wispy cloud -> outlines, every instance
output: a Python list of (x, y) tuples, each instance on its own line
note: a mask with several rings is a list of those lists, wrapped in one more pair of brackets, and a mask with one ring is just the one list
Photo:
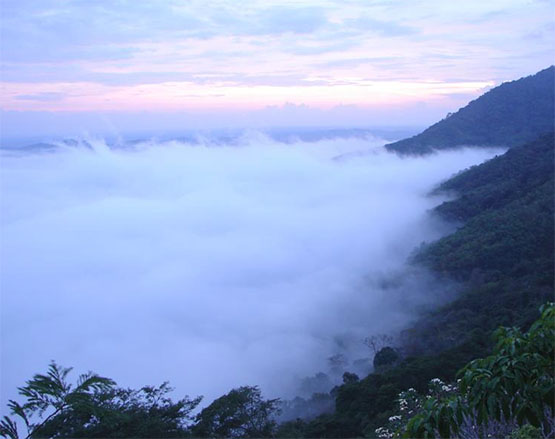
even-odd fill
[(18, 100), (36, 101), (43, 102), (48, 102), (59, 101), (63, 100), (66, 96), (64, 93), (52, 92), (41, 92), (36, 94), (28, 95), (16, 95), (14, 98)]
[[(449, 88), (456, 95), (460, 90), (449, 85), (453, 78), (472, 78), (471, 83), (495, 83), (532, 73), (550, 64), (555, 33), (549, 3), (512, 0), (449, 2), (437, 0), (416, 0), (408, 6), (404, 1), (308, 0), (300, 2), (271, 0), (250, 2), (193, 0), (186, 2), (171, 0), (133, 2), (129, 0), (115, 2), (106, 0), (61, 2), (50, 0), (20, 0), (3, 2), (1, 26), (3, 49), (1, 57), (4, 88), (3, 109), (23, 109), (76, 111), (93, 110), (118, 110), (156, 103), (154, 108), (172, 110), (181, 95), (220, 96), (210, 103), (216, 107), (241, 104), (258, 105), (282, 105), (289, 101), (313, 105), (377, 105), (388, 100), (405, 99), (408, 103), (444, 94)], [(67, 93), (67, 87), (80, 88), (81, 99), (20, 99), (13, 96), (38, 96), (42, 93)], [(405, 84), (430, 84), (431, 80), (435, 86), (426, 86), (426, 96)], [(367, 87), (371, 83), (396, 82), (398, 87)], [(466, 88), (465, 93), (480, 93), (481, 87)], [(315, 86), (328, 87), (317, 91), (325, 96), (313, 95)], [(340, 90), (346, 84), (359, 89)]]
[(419, 31), (414, 27), (409, 26), (391, 21), (383, 21), (367, 16), (363, 16), (355, 19), (346, 20), (345, 25), (352, 29), (358, 29), (366, 32), (378, 34), (385, 37), (393, 37), (411, 35), (418, 33)]

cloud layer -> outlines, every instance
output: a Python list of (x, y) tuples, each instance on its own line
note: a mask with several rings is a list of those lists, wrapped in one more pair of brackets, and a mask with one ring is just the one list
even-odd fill
[[(425, 196), (436, 183), (462, 168), (490, 157), (492, 151), (470, 150), (443, 153), (427, 158), (402, 159), (384, 152), (378, 138), (322, 139), (316, 142), (279, 143), (253, 131), (227, 145), (200, 138), (195, 144), (171, 141), (163, 143), (148, 142), (112, 149), (100, 140), (43, 153), (3, 153), (0, 206), (2, 212), (0, 281), (2, 294), (2, 398), (14, 397), (16, 386), (45, 367), (50, 358), (84, 371), (91, 369), (133, 386), (170, 380), (180, 394), (204, 394), (209, 400), (238, 385), (261, 384), (268, 395), (285, 394), (294, 388), (295, 380), (324, 368), (327, 357), (342, 350), (354, 359), (365, 335), (399, 329), (413, 316), (414, 310), (432, 301), (435, 283), (424, 274), (408, 270), (404, 262), (413, 248), (423, 241), (437, 238), (445, 229), (426, 213), (438, 200)], [(351, 154), (335, 160), (338, 155), (361, 150), (366, 154)]]
[[(552, 63), (552, 50), (555, 34), (550, 3), (543, 1), (511, 0), (450, 2), (425, 0), (409, 3), (398, 1), (252, 1), (247, 4), (230, 1), (119, 1), (70, 2), (21, 0), (4, 2), (0, 24), (3, 47), (1, 63), (3, 96), (2, 109), (21, 111), (108, 111), (130, 112), (139, 108), (146, 111), (197, 111), (203, 109), (261, 109), (269, 105), (282, 106), (288, 102), (320, 109), (346, 105), (375, 109), (395, 104), (406, 108), (424, 101), (443, 112), (453, 111), (495, 84), (534, 73)], [(405, 124), (414, 124), (422, 114), (414, 109)], [(429, 113), (426, 123), (432, 122), (437, 115)]]

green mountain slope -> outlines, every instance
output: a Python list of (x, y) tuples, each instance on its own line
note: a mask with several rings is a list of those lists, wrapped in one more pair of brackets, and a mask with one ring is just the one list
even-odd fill
[(436, 212), (441, 216), (464, 221), (463, 225), (455, 232), (424, 248), (415, 257), (415, 261), (444, 276), (465, 282), (466, 286), (463, 293), (456, 301), (424, 319), (412, 331), (409, 344), (416, 344), (415, 351), (444, 349), (456, 340), (463, 340), (466, 332), (478, 328), (488, 331), (499, 325), (512, 325), (525, 326), (535, 319), (538, 305), (553, 297), (554, 267), (554, 159), (555, 139), (552, 132), (535, 141), (512, 149), (503, 155), (481, 165), (474, 167), (444, 183), (439, 190), (456, 191), (460, 197), (436, 207)]
[(418, 261), (425, 263), (435, 270), (459, 278), (468, 276), (473, 269), (497, 269), (509, 274), (516, 264), (521, 265), (528, 259), (546, 258), (553, 254), (553, 235), (553, 194), (554, 138), (552, 133), (535, 141), (512, 149), (503, 155), (481, 165), (474, 167), (442, 184), (438, 190), (456, 191), (458, 198), (442, 204), (435, 209), (443, 218), (467, 221), (457, 232), (431, 245), (417, 257)]
[(543, 185), (553, 173), (553, 136), (548, 134), (534, 141), (518, 147), (513, 148), (501, 157), (473, 167), (443, 183), (435, 192), (454, 192), (461, 195), (457, 199), (442, 204), (435, 209), (446, 219), (465, 221), (489, 209), (500, 208), (515, 200), (520, 198), (528, 192)]
[(373, 373), (358, 381), (350, 380), (334, 390), (336, 405), (335, 413), (321, 416), (305, 424), (302, 433), (306, 437), (375, 437), (375, 429), (386, 424), (400, 392), (411, 387), (423, 393), (430, 379), (437, 377), (445, 381), (453, 380), (457, 371), (470, 360), (487, 355), (491, 347), (491, 332), (501, 325), (527, 328), (538, 316), (539, 305), (553, 299), (554, 267), (554, 160), (555, 138), (553, 132), (529, 143), (514, 148), (500, 156), (463, 172), (442, 184), (438, 190), (456, 193), (457, 198), (435, 208), (438, 215), (457, 220), (463, 224), (453, 233), (420, 249), (414, 257), (415, 262), (427, 266), (440, 276), (457, 279), (464, 287), (456, 300), (424, 316), (403, 334), (401, 349), (406, 356), (400, 364), (381, 373)]
[(419, 154), (428, 153), (435, 149), (445, 149), (464, 145), (487, 146), (514, 146), (533, 140), (539, 136), (553, 130), (555, 117), (555, 67), (551, 66), (537, 74), (502, 84), (489, 91), (452, 115), (435, 124), (416, 136), (386, 145), (388, 150), (404, 154)]

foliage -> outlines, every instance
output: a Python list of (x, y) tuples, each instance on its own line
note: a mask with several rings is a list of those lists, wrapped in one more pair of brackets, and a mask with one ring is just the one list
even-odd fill
[(463, 293), (452, 303), (442, 307), (422, 319), (403, 335), (403, 342), (411, 354), (436, 352), (464, 341), (467, 334), (478, 328), (486, 332), (492, 331), (500, 325), (528, 327), (537, 317), (537, 308), (552, 297), (554, 273), (554, 250), (552, 238), (554, 227), (553, 199), (554, 195), (553, 165), (555, 140), (553, 133), (528, 144), (509, 150), (506, 154), (464, 172), (442, 184), (440, 190), (456, 191), (460, 197), (438, 206), (437, 212), (444, 217), (466, 221), (458, 230), (442, 239), (420, 249), (414, 258), (415, 262), (426, 266), (443, 276), (465, 283)]
[(513, 431), (509, 438), (510, 439), (542, 439), (541, 430), (528, 424)]
[(469, 276), (474, 269), (495, 270), (503, 274), (515, 274), (535, 268), (527, 265), (523, 266), (522, 262), (538, 259), (553, 261), (553, 247), (545, 235), (553, 233), (553, 168), (555, 139), (552, 133), (523, 146), (510, 150), (503, 155), (481, 165), (472, 168), (444, 183), (439, 187), (439, 191), (457, 191), (459, 198), (442, 204), (436, 210), (442, 217), (467, 222), (454, 233), (425, 248), (416, 255), (415, 261), (426, 265), (439, 272), (461, 279)]
[(96, 393), (90, 402), (89, 406), (72, 411), (66, 416), (55, 419), (48, 425), (47, 436), (85, 437), (183, 437), (188, 435), (188, 426), (191, 421), (191, 413), (199, 403), (201, 398), (190, 399), (186, 397), (176, 402), (172, 401), (167, 395), (173, 390), (166, 382), (157, 387), (145, 386), (138, 390), (117, 388), (112, 389), (108, 392)]
[(487, 210), (500, 208), (521, 197), (531, 190), (542, 185), (553, 175), (554, 143), (553, 132), (539, 137), (530, 142), (512, 148), (503, 155), (479, 165), (475, 165), (444, 182), (434, 191), (435, 193), (448, 192), (459, 194), (458, 198), (443, 203), (435, 209), (444, 218), (461, 221), (465, 221)]
[(343, 378), (343, 383), (346, 384), (355, 383), (359, 381), (359, 376), (354, 373), (349, 372), (345, 372), (343, 375), (342, 380)]
[(541, 316), (524, 335), (518, 328), (500, 328), (496, 333), (497, 342), (493, 355), (486, 358), (473, 361), (464, 369), (461, 378), (461, 391), (468, 395), (468, 405), (478, 412), (478, 421), (489, 417), (499, 420), (502, 415), (507, 419), (515, 417), (520, 426), (527, 422), (534, 426), (539, 426), (544, 415), (544, 409), (548, 406), (553, 416), (555, 400), (555, 385), (554, 381), (555, 365), (555, 304), (551, 303), (541, 306)]
[[(69, 438), (91, 437), (102, 438), (128, 437), (143, 438), (162, 438), (189, 437), (193, 434), (198, 437), (273, 437), (276, 429), (275, 417), (279, 414), (279, 399), (264, 400), (258, 387), (240, 387), (217, 399), (193, 418), (192, 413), (201, 401), (201, 397), (190, 399), (186, 397), (175, 402), (168, 396), (173, 390), (166, 382), (157, 387), (145, 386), (138, 390), (119, 388), (114, 381), (91, 373), (80, 375), (76, 385), (69, 384), (68, 378), (71, 368), (64, 368), (53, 362), (49, 365), (47, 375), (37, 374), (18, 391), (25, 399), (23, 405), (13, 400), (8, 403), (13, 416), (19, 417), (27, 430), (25, 439), (46, 437)], [(12, 439), (19, 439), (18, 424), (12, 417), (5, 416), (0, 423), (0, 435)], [(329, 397), (324, 396), (324, 402), (329, 403)]]
[(274, 437), (281, 438), (298, 438), (303, 437), (303, 434), (306, 428), (306, 422), (299, 418), (292, 421), (288, 421), (280, 424)]
[(475, 418), (479, 426), (493, 421), (516, 420), (517, 425), (522, 426), (529, 424), (536, 428), (545, 423), (545, 412), (550, 417), (555, 416), (555, 384), (554, 379), (555, 363), (554, 359), (555, 351), (555, 304), (551, 303), (541, 307), (541, 316), (524, 335), (518, 328), (500, 328), (496, 333), (497, 341), (493, 354), (485, 358), (472, 361), (461, 371), (460, 394), (448, 399), (431, 398), (425, 402), (420, 413), (407, 423), (405, 437), (435, 437), (437, 432), (442, 437), (450, 437), (457, 434), (466, 418)]
[[(111, 380), (97, 375), (90, 372), (80, 375), (75, 386), (67, 382), (66, 378), (72, 369), (59, 366), (55, 362), (51, 362), (45, 375), (37, 374), (22, 387), (18, 389), (20, 394), (26, 398), (26, 402), (22, 404), (10, 399), (8, 406), (12, 414), (19, 417), (27, 428), (27, 438), (39, 436), (48, 426), (48, 422), (53, 422), (56, 418), (64, 416), (76, 407), (86, 406), (94, 393), (109, 390), (115, 383)], [(17, 439), (19, 436), (16, 423), (6, 415), (0, 423), (0, 434), (13, 439)], [(34, 417), (40, 417), (39, 421), (34, 422)], [(43, 419), (44, 413), (48, 415)]]
[[(191, 420), (190, 414), (199, 403), (201, 397), (191, 400), (187, 397), (174, 403), (167, 395), (173, 390), (165, 383), (158, 387), (145, 386), (139, 390), (117, 388), (112, 380), (90, 373), (81, 375), (74, 389), (66, 380), (71, 368), (64, 368), (52, 362), (46, 375), (38, 374), (23, 387), (19, 389), (21, 395), (27, 399), (23, 405), (11, 400), (9, 406), (13, 415), (19, 416), (27, 428), (27, 438), (54, 437), (180, 437), (188, 435), (187, 426)], [(13, 439), (18, 439), (16, 423), (6, 416), (0, 424), (0, 434)], [(36, 417), (40, 418), (38, 422), (32, 424), (31, 419)]]
[(395, 414), (389, 417), (387, 425), (376, 429), (375, 433), (378, 438), (385, 439), (400, 438), (402, 431), (411, 418), (422, 411), (423, 407), (429, 399), (444, 397), (457, 393), (457, 386), (446, 384), (439, 378), (433, 378), (429, 383), (428, 388), (428, 392), (426, 396), (419, 394), (413, 387), (400, 393), (398, 400), (398, 408)]
[(279, 399), (263, 400), (260, 390), (257, 386), (245, 386), (230, 391), (229, 393), (217, 399), (201, 411), (196, 418), (196, 424), (193, 429), (193, 435), (207, 437), (271, 437), (276, 429), (276, 424), (274, 417), (279, 412)]
[(437, 377), (446, 382), (453, 380), (458, 370), (475, 357), (476, 351), (487, 352), (487, 337), (478, 331), (467, 342), (438, 354), (405, 358), (397, 365), (380, 373), (373, 373), (358, 381), (345, 383), (334, 389), (335, 401), (335, 413), (323, 415), (308, 422), (305, 429), (304, 437), (360, 437), (365, 436), (374, 437), (375, 429), (386, 424), (389, 417), (396, 414), (399, 395), (403, 390), (411, 387), (422, 393), (426, 392), (430, 380)]
[(393, 143), (386, 146), (389, 150), (407, 154), (427, 154), (435, 149), (442, 149), (465, 145), (494, 146), (515, 146), (532, 140), (545, 133), (553, 130), (555, 91), (555, 67), (551, 66), (537, 74), (506, 83), (494, 88), (455, 113), (435, 124), (416, 136)]
[(387, 334), (377, 334), (365, 338), (363, 341), (364, 344), (369, 347), (374, 355), (384, 347), (392, 345), (394, 341), (393, 337)]
[(387, 346), (377, 352), (374, 358), (373, 363), (375, 370), (379, 371), (385, 369), (383, 368), (389, 367), (399, 361), (400, 357), (397, 351), (391, 347)]

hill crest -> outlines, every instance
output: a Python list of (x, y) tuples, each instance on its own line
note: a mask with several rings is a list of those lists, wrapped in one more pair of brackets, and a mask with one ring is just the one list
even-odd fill
[(425, 154), (436, 150), (454, 148), (460, 146), (506, 146), (511, 147), (531, 141), (544, 134), (553, 130), (555, 122), (555, 66), (551, 66), (535, 74), (514, 81), (506, 82), (492, 89), (448, 117), (434, 124), (418, 135), (386, 145), (388, 150), (404, 154)]

